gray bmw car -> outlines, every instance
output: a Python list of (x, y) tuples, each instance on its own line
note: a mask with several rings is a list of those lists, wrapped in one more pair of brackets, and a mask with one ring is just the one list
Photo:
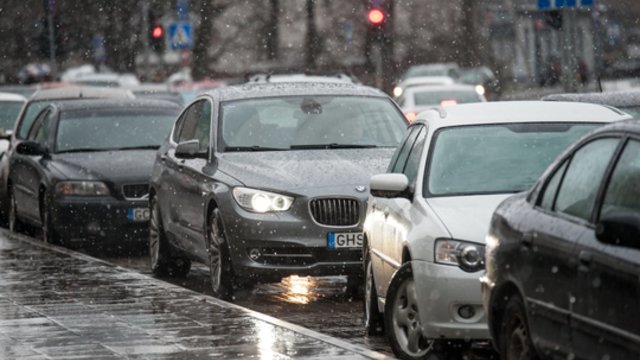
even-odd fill
[(188, 274), (192, 260), (208, 264), (214, 293), (222, 298), (230, 296), (235, 288), (259, 281), (277, 281), (288, 275), (349, 275), (356, 279), (362, 275), (362, 227), (366, 206), (368, 181), (371, 175), (385, 169), (407, 126), (403, 114), (387, 95), (372, 88), (351, 84), (315, 83), (279, 83), (246, 85), (215, 90), (196, 98), (179, 116), (170, 135), (157, 154), (150, 185), (150, 249), (151, 267), (154, 274), (181, 276)]

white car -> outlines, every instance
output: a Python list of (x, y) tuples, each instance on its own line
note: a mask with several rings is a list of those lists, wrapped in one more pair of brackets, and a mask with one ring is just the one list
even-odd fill
[(418, 76), (409, 78), (403, 80), (395, 86), (393, 90), (393, 94), (394, 98), (399, 99), (404, 93), (408, 88), (416, 86), (433, 86), (452, 85), (456, 83), (455, 79), (449, 76)]
[(606, 123), (631, 118), (626, 114), (613, 108), (593, 104), (531, 101), (483, 103), (459, 105), (422, 112), (411, 126), (392, 159), (386, 174), (375, 175), (370, 182), (370, 195), (364, 227), (365, 239), (363, 251), (366, 278), (365, 295), (365, 327), (369, 334), (385, 330), (395, 355), (404, 359), (421, 358), (433, 349), (443, 349), (445, 340), (461, 345), (456, 349), (467, 347), (471, 341), (490, 338), (483, 308), (479, 278), (484, 267), (484, 244), (492, 213), (500, 202), (511, 194), (529, 189), (550, 163), (570, 144), (590, 130)]
[(26, 102), (26, 98), (21, 95), (10, 93), (6, 93), (0, 92), (0, 158), (7, 148), (8, 148), (10, 136), (15, 123), (22, 108)]
[(486, 98), (479, 92), (475, 85), (457, 84), (455, 85), (448, 85), (430, 86), (432, 85), (410, 87), (406, 89), (404, 93), (397, 101), (408, 121), (413, 121), (417, 118), (417, 114), (422, 111), (426, 110), (435, 106), (450, 106), (459, 104), (479, 102), (487, 102)]

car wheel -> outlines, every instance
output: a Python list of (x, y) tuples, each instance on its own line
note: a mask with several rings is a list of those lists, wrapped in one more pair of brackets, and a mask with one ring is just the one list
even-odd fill
[(234, 275), (232, 270), (230, 257), (222, 223), (221, 215), (218, 209), (214, 209), (209, 218), (208, 232), (209, 254), (209, 267), (211, 284), (214, 296), (224, 299), (229, 299), (233, 293), (233, 287)]
[(43, 196), (40, 209), (42, 226), (41, 230), (42, 234), (42, 240), (46, 243), (56, 244), (60, 243), (60, 238), (53, 226), (51, 216), (50, 205), (50, 201), (46, 192)]
[(364, 326), (367, 335), (379, 335), (383, 333), (384, 325), (383, 317), (379, 310), (378, 305), (377, 293), (373, 276), (372, 264), (368, 254), (365, 259), (365, 278), (364, 301)]
[(532, 360), (538, 358), (531, 340), (528, 328), (524, 304), (521, 297), (516, 294), (510, 298), (505, 309), (501, 330), (501, 338), (502, 342), (501, 351), (501, 359), (508, 360)]
[(15, 197), (12, 189), (9, 192), (9, 202), (10, 206), (9, 211), (9, 230), (14, 233), (19, 232), (24, 232), (26, 229), (25, 225), (18, 219), (17, 214), (17, 207)]
[(152, 273), (156, 276), (165, 276), (184, 277), (189, 273), (191, 266), (191, 262), (188, 258), (180, 257), (171, 257), (162, 224), (158, 204), (156, 198), (152, 198), (150, 202), (149, 237), (149, 249), (150, 265)]
[(411, 263), (404, 263), (397, 272), (391, 282), (387, 294), (384, 315), (385, 330), (394, 354), (401, 359), (420, 359), (426, 357), (432, 348), (432, 342), (425, 338), (422, 333), (422, 328), (418, 312), (417, 296), (411, 267)]

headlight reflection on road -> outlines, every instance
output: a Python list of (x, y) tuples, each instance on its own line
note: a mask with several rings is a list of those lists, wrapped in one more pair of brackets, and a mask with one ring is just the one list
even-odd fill
[(303, 277), (292, 275), (282, 280), (281, 285), (286, 292), (282, 294), (282, 299), (290, 303), (297, 304), (307, 304), (313, 301), (317, 298), (317, 294), (313, 290), (316, 288), (317, 282), (315, 278), (309, 276)]

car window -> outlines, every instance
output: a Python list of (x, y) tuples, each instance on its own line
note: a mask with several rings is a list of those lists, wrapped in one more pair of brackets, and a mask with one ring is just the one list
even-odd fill
[(569, 164), (565, 175), (560, 186), (557, 197), (555, 206), (555, 210), (566, 214), (590, 221), (598, 190), (600, 186), (602, 178), (619, 143), (619, 139), (615, 138), (604, 138), (595, 140), (585, 145), (575, 152)]
[(599, 126), (598, 124), (559, 123), (521, 123), (474, 125), (445, 127), (438, 130), (432, 138), (429, 153), (429, 163), (426, 169), (424, 195), (431, 196), (475, 195), (482, 194), (513, 193), (526, 190), (533, 186), (545, 170), (557, 157), (568, 146), (589, 131)]
[(393, 157), (390, 168), (387, 172), (394, 173), (402, 173), (407, 159), (419, 132), (422, 127), (420, 126), (413, 126), (410, 130), (402, 144), (401, 147), (396, 150), (396, 153)]
[(51, 131), (51, 125), (50, 127), (53, 112), (49, 110), (44, 117), (42, 121), (38, 130), (35, 135), (35, 141), (43, 145), (45, 145), (49, 139), (50, 129)]
[(206, 150), (209, 145), (209, 140), (211, 117), (211, 106), (207, 100), (201, 100), (192, 105), (185, 114), (184, 120), (181, 127), (178, 143), (194, 139), (199, 140), (200, 146), (200, 150)]
[(35, 116), (33, 122), (31, 126), (28, 130), (27, 134), (28, 135), (24, 137), (29, 140), (36, 141), (36, 137), (41, 128), (43, 121), (47, 116), (50, 112), (50, 110), (45, 110)]
[(613, 172), (606, 191), (600, 214), (600, 216), (620, 212), (629, 212), (640, 213), (640, 155), (640, 141), (631, 140), (626, 146)]
[(407, 177), (412, 184), (415, 180), (420, 162), (421, 155), (423, 151), (427, 130), (422, 126), (420, 126), (420, 130), (418, 134), (415, 142), (410, 152), (403, 170), (403, 172)]
[(549, 210), (553, 209), (554, 202), (558, 187), (567, 167), (568, 161), (565, 161), (556, 171), (548, 182), (544, 191), (540, 205), (543, 208)]
[(180, 142), (179, 141), (181, 131), (184, 124), (191, 109), (191, 107), (189, 107), (189, 108), (182, 112), (181, 116), (176, 120), (172, 137), (172, 141), (176, 143)]
[(51, 103), (51, 101), (43, 101), (32, 101), (28, 103), (21, 120), (18, 126), (16, 137), (20, 139), (26, 139), (30, 132), (30, 130), (38, 115), (45, 107)]
[(12, 130), (14, 126), (15, 122), (24, 103), (20, 101), (0, 101), (0, 128), (7, 130)]

